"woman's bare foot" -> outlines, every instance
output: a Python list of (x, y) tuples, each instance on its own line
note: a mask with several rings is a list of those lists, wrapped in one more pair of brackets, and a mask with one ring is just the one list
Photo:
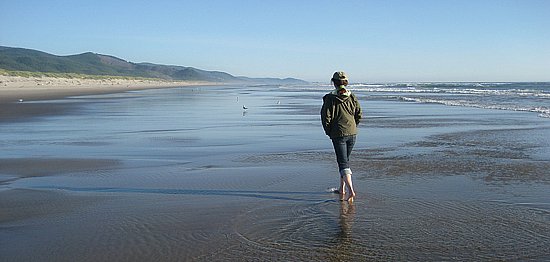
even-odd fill
[(340, 195), (340, 201), (344, 201), (345, 200), (346, 190), (345, 191), (346, 187), (347, 187), (345, 182), (343, 178), (341, 178), (340, 183), (339, 193)]
[(345, 199), (346, 193), (344, 189), (343, 188), (339, 190), (340, 200), (340, 201), (344, 201)]
[(349, 196), (346, 201), (350, 202), (350, 203), (354, 201), (354, 198), (356, 195), (354, 191), (351, 191)]
[(355, 190), (354, 192), (351, 176), (351, 174), (346, 174), (343, 178), (344, 182), (343, 183), (348, 190), (349, 194), (348, 198), (346, 200), (349, 202), (353, 202), (353, 200), (356, 195)]

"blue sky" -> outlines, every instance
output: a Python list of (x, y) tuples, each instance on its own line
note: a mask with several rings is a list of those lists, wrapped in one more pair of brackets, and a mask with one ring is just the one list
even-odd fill
[(345, 70), (353, 82), (422, 81), (550, 81), (550, 0), (365, 0), (361, 1), (291, 0), (147, 1), (80, 1), (76, 0), (58, 1), (0, 0), (0, 45), (36, 49), (58, 55), (76, 54), (89, 51), (116, 56), (132, 62), (147, 62), (188, 66), (254, 77), (294, 77), (312, 81), (329, 81), (334, 70)]

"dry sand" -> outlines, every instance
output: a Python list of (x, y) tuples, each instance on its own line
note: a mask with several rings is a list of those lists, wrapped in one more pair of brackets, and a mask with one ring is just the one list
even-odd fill
[(217, 83), (196, 81), (177, 81), (159, 80), (137, 79), (119, 79), (115, 78), (101, 79), (69, 78), (43, 77), (27, 77), (0, 75), (0, 103), (6, 103), (32, 100), (43, 100), (60, 98), (70, 96), (94, 94), (113, 93), (136, 90), (159, 88), (204, 85), (206, 84), (211, 85)]

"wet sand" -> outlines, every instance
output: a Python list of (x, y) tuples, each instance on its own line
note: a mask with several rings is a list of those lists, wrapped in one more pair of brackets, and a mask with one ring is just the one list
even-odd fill
[(115, 78), (109, 79), (62, 78), (50, 77), (24, 77), (0, 75), (0, 122), (5, 121), (17, 121), (27, 117), (33, 117), (60, 114), (70, 109), (67, 105), (59, 104), (47, 106), (25, 103), (31, 101), (40, 101), (57, 99), (72, 96), (93, 95), (115, 93), (160, 88), (189, 86), (212, 85), (216, 83), (192, 81), (171, 81), (140, 79), (119, 79)]
[[(366, 115), (352, 159), (354, 182), (358, 196), (353, 204), (342, 202), (328, 189), (339, 185), (331, 143), (323, 134), (318, 117), (320, 93), (290, 93), (273, 87), (213, 87), (177, 88), (95, 96), (77, 97), (32, 103), (37, 107), (69, 106), (71, 110), (64, 110), (19, 121), (4, 121), (0, 126), (2, 156), (0, 160), (0, 261), (106, 261), (121, 260), (144, 261), (239, 261), (280, 260), (284, 261), (463, 260), (545, 260), (550, 252), (550, 173), (549, 121), (525, 113), (379, 101), (361, 97)], [(243, 112), (243, 103), (250, 109)]]

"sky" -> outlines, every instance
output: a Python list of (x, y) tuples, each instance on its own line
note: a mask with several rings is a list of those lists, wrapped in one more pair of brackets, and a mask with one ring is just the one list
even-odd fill
[(208, 70), (223, 71), (237, 76), (295, 78), (311, 81), (329, 82), (333, 72), (339, 70), (346, 71), (351, 82), (492, 81), (500, 82), (517, 81), (550, 81), (550, 0), (274, 0), (240, 0), (198, 1), (82, 0), (0, 0), (0, 45), (34, 49), (58, 55), (67, 55), (91, 52), (116, 56), (128, 61), (187, 66)]

